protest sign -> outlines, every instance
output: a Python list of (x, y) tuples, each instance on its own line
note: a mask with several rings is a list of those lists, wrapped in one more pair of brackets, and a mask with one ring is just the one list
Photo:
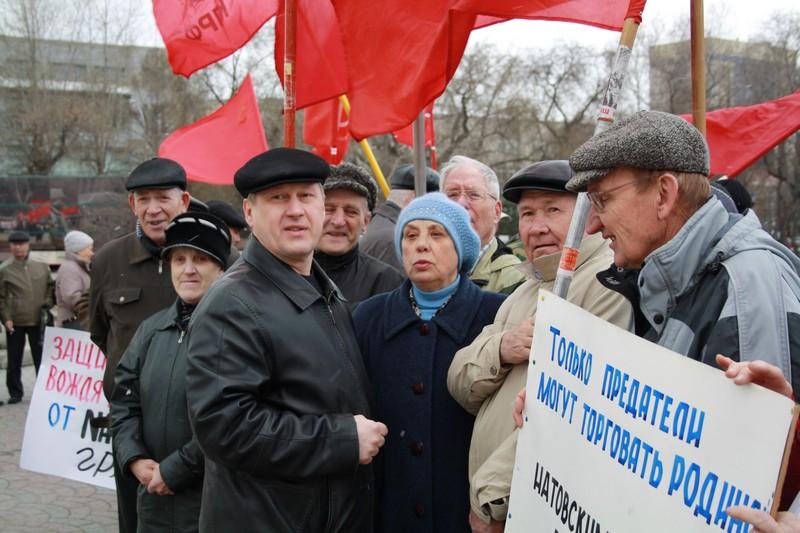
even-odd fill
[(20, 462), (21, 468), (114, 489), (110, 428), (93, 428), (89, 421), (95, 416), (108, 414), (108, 403), (103, 393), (102, 382), (106, 361), (105, 354), (91, 341), (88, 332), (48, 327), (45, 332), (42, 360), (27, 416)]
[(519, 434), (506, 532), (582, 532), (601, 533), (679, 531), (747, 531), (747, 525), (728, 518), (725, 509), (738, 503), (770, 512), (789, 435), (793, 429), (794, 401), (757, 386), (736, 386), (722, 372), (632, 335), (543, 290), (538, 306), (526, 387), (525, 422)]

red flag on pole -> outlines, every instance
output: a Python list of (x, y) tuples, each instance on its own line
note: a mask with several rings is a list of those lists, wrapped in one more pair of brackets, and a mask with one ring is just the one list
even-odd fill
[[(346, 63), (339, 26), (333, 6), (329, 0), (297, 0), (296, 60), (295, 65), (296, 108), (300, 109), (345, 94), (348, 88)], [(279, 78), (283, 83), (284, 28), (284, 11), (282, 2), (276, 21), (274, 56), (276, 68)]]
[(156, 22), (167, 49), (168, 59), (174, 73), (188, 77), (194, 72), (226, 57), (245, 45), (260, 28), (277, 12), (279, 0), (153, 0), (153, 9)]
[(252, 157), (267, 150), (268, 146), (251, 77), (248, 75), (237, 93), (224, 105), (212, 113), (192, 124), (182, 127), (171, 134), (159, 147), (159, 156), (172, 159), (183, 165), (189, 180), (219, 185), (232, 185), (234, 173)]
[(512, 0), (457, 0), (452, 10), (479, 15), (475, 27), (483, 27), (507, 19), (515, 18), (558, 21), (583, 24), (621, 32), (624, 19), (635, 18), (637, 23), (641, 23), (641, 15), (645, 5), (645, 0), (608, 0), (600, 2), (593, 0), (530, 0), (526, 1)]
[[(711, 175), (719, 175), (736, 176), (787, 138), (800, 129), (800, 91), (784, 97), (755, 105), (721, 109), (706, 113), (707, 137), (711, 158)], [(689, 113), (680, 116), (691, 123), (693, 118)]]
[[(434, 103), (431, 103), (426, 106), (424, 111), (425, 123), (425, 145), (427, 148), (431, 148), (435, 146), (435, 132), (433, 114)], [(396, 141), (407, 146), (413, 147), (413, 124), (396, 131), (393, 134)]]
[(338, 98), (334, 98), (308, 107), (304, 110), (303, 127), (303, 142), (313, 147), (312, 152), (320, 156), (330, 164), (337, 164), (341, 163), (347, 151), (350, 138), (348, 131), (349, 120), (342, 104)]

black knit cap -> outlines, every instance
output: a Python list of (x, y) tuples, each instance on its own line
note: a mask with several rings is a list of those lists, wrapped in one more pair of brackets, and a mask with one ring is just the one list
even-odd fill
[(522, 193), (527, 190), (537, 190), (557, 192), (567, 192), (566, 184), (574, 174), (567, 160), (548, 160), (536, 162), (519, 170), (506, 182), (503, 188), (503, 194), (504, 198), (514, 203), (519, 203)]
[[(415, 174), (415, 166), (412, 164), (404, 164), (397, 167), (392, 174), (390, 178), (390, 186), (392, 189), (407, 190), (415, 190), (414, 180)], [(426, 192), (434, 192), (439, 191), (440, 175), (430, 167), (426, 167)]]
[(23, 231), (14, 231), (9, 234), (8, 241), (14, 243), (20, 243), (29, 242), (30, 238), (29, 234)]
[(188, 212), (176, 216), (166, 228), (166, 240), (162, 252), (162, 257), (167, 258), (170, 250), (177, 247), (189, 247), (200, 251), (206, 254), (218, 263), (225, 270), (229, 258), (231, 243), (230, 231), (227, 226), (222, 220), (210, 213), (204, 212)]
[(293, 183), (324, 182), (330, 173), (330, 168), (327, 162), (318, 156), (307, 151), (290, 148), (274, 148), (252, 158), (242, 167), (237, 171), (234, 177), (234, 184), (241, 195), (245, 197), (252, 193), (281, 184)]
[(227, 224), (229, 228), (239, 229), (243, 229), (247, 227), (246, 221), (240, 213), (232, 206), (228, 203), (222, 200), (208, 200), (207, 205), (211, 213), (222, 219)]
[(331, 174), (325, 182), (324, 187), (325, 191), (340, 189), (350, 190), (366, 198), (369, 211), (372, 212), (375, 206), (377, 195), (377, 186), (367, 172), (361, 167), (346, 162), (335, 166), (331, 166)]
[(177, 187), (182, 190), (186, 190), (187, 184), (187, 180), (185, 171), (181, 165), (172, 160), (164, 158), (153, 158), (139, 165), (131, 172), (126, 181), (126, 189), (129, 191), (146, 188), (159, 188), (164, 189)]

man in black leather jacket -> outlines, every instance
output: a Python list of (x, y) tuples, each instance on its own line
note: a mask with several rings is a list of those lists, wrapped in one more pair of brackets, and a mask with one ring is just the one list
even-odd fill
[(253, 233), (239, 261), (212, 287), (195, 312), (189, 331), (187, 397), (193, 429), (207, 460), (200, 519), (200, 531), (339, 532), (368, 532), (372, 530), (372, 473), (369, 464), (385, 441), (386, 425), (370, 420), (369, 385), (348, 312), (335, 286), (313, 260), (313, 252), (321, 234), (324, 215), (324, 193), (321, 185), (329, 173), (328, 165), (314, 154), (280, 147), (255, 157), (237, 172), (234, 184), (245, 199), (243, 211)]

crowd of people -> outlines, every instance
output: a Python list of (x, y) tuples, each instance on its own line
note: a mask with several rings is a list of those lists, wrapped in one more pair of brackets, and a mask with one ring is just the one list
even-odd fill
[[(598, 317), (681, 354), (719, 369), (741, 386), (756, 383), (793, 398), (800, 392), (800, 259), (762, 230), (751, 199), (730, 183), (709, 185), (709, 155), (705, 139), (683, 119), (660, 112), (639, 112), (586, 142), (566, 161), (537, 161), (520, 168), (503, 186), (490, 166), (465, 156), (454, 156), (440, 171), (426, 170), (426, 195), (414, 199), (414, 166), (401, 164), (390, 177), (392, 191), (380, 206), (376, 184), (362, 168), (346, 163), (334, 167), (307, 151), (277, 147), (253, 158), (234, 174), (234, 185), (243, 198), (242, 213), (222, 201), (196, 202), (186, 192), (186, 171), (174, 161), (157, 157), (134, 168), (125, 183), (137, 229), (93, 252), (92, 237), (76, 231), (65, 236), (66, 257), (55, 280), (56, 326), (87, 329), (108, 358), (103, 386), (111, 411), (91, 424), (112, 430), (120, 531), (502, 532), (505, 525), (539, 291), (552, 289), (579, 190), (587, 193), (592, 207), (567, 299)], [(18, 367), (27, 334), (37, 367), (41, 358), (41, 325), (54, 293), (48, 269), (29, 259), (26, 234), (10, 235), (12, 258), (0, 268), (0, 308), (9, 346), (8, 388), (12, 403), (23, 397)], [(747, 507), (730, 508), (729, 514), (763, 532), (800, 531), (800, 500), (775, 518)], [(516, 206), (524, 262), (497, 236), (502, 197)], [(790, 507), (800, 487), (800, 467), (794, 457), (784, 487), (783, 510)]]

